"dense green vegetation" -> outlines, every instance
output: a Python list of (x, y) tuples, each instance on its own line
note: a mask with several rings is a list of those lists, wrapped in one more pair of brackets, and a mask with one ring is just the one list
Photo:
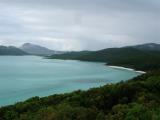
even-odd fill
[(160, 120), (160, 71), (156, 70), (135, 78), (126, 82), (122, 82), (115, 84), (106, 85), (102, 87), (98, 88), (94, 88), (87, 91), (76, 91), (71, 93), (65, 94), (54, 95), (47, 97), (42, 98), (36, 97), (30, 99), (24, 102), (18, 103), (14, 105), (0, 108), (0, 120)]
[(135, 68), (141, 70), (147, 70), (147, 73), (127, 81), (115, 84), (111, 84), (107, 85), (97, 88), (93, 88), (89, 90), (85, 91), (80, 90), (70, 93), (53, 95), (48, 97), (41, 98), (37, 97), (34, 97), (24, 102), (17, 103), (17, 104), (4, 107), (0, 108), (0, 120), (160, 120), (160, 52), (152, 49), (148, 50), (142, 49), (141, 45), (138, 49), (132, 47), (116, 48), (105, 49), (103, 50), (91, 52), (87, 51), (77, 52), (71, 52), (59, 55), (54, 55), (49, 58), (54, 59), (72, 59), (77, 60), (92, 61), (105, 62), (110, 65), (117, 65), (130, 67)]
[(8, 47), (4, 46), (0, 46), (0, 55), (27, 55), (29, 54), (25, 52), (18, 48), (11, 46)]
[(70, 59), (86, 61), (93, 61), (102, 62), (106, 62), (106, 64), (110, 65), (114, 65), (128, 67), (134, 68), (140, 70), (144, 70), (149, 71), (147, 70), (152, 70), (160, 68), (160, 53), (159, 51), (141, 50), (131, 47), (125, 47), (123, 48), (114, 48), (106, 49), (98, 51), (92, 52), (73, 52), (57, 55), (53, 55), (50, 57), (48, 58), (53, 59)]

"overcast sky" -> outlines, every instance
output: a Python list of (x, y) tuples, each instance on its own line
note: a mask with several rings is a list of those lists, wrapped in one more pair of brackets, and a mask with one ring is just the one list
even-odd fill
[(27, 42), (45, 46), (52, 49), (59, 50), (94, 50), (106, 48), (111, 47), (119, 47), (121, 46), (138, 44), (150, 42), (160, 43), (160, 0), (0, 0), (0, 44), (7, 45), (12, 45), (19, 46), (24, 43)]

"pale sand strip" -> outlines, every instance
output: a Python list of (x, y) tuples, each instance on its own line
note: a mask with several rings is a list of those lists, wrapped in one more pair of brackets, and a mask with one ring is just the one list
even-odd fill
[(117, 69), (121, 69), (133, 71), (144, 74), (147, 72), (144, 71), (136, 71), (135, 69), (129, 68), (118, 66), (107, 66), (109, 67)]

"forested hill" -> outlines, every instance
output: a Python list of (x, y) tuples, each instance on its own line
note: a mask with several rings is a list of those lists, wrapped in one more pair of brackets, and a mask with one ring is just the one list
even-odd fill
[(4, 46), (0, 46), (0, 55), (27, 55), (29, 54), (25, 52), (18, 48), (11, 46), (8, 47)]
[(114, 65), (128, 67), (134, 68), (140, 70), (146, 70), (146, 71), (155, 69), (160, 68), (160, 53), (159, 51), (141, 50), (131, 47), (125, 47), (121, 48), (113, 48), (105, 49), (97, 51), (91, 52), (72, 52), (59, 55), (53, 55), (50, 57), (48, 58), (53, 59), (69, 59), (87, 61), (93, 61), (102, 62), (106, 62), (106, 64), (110, 65)]

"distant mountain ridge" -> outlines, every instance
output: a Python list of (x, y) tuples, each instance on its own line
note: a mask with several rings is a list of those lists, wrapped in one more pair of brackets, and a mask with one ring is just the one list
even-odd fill
[(55, 54), (59, 54), (62, 52), (51, 50), (45, 47), (42, 47), (42, 46), (30, 43), (25, 43), (19, 48), (22, 50), (30, 54), (37, 55), (48, 55), (46, 56)]
[(1, 44), (0, 49), (0, 55), (27, 55), (29, 54), (20, 49), (13, 46), (7, 46), (9, 47), (5, 46), (2, 46)]
[[(132, 61), (134, 56), (138, 56), (139, 58), (145, 55), (146, 55), (146, 59), (151, 59), (155, 58), (150, 56), (150, 55), (159, 56), (160, 54), (160, 44), (152, 43), (148, 43), (139, 45), (122, 47), (123, 48), (109, 48), (101, 50), (95, 51), (84, 51), (74, 52), (76, 51), (68, 52), (64, 52), (52, 50), (48, 49), (48, 48), (33, 44), (29, 43), (25, 43), (19, 48), (12, 46), (0, 46), (0, 55), (26, 55), (30, 54), (35, 55), (40, 55), (51, 56), (48, 58), (65, 59), (72, 59), (90, 61), (97, 61), (102, 62), (113, 63), (113, 61), (117, 61), (115, 59), (121, 60), (127, 57), (128, 58), (132, 58), (131, 62)], [(147, 57), (147, 55), (149, 56), (151, 57)], [(154, 60), (149, 60), (152, 61)], [(136, 59), (137, 61), (137, 58)]]

